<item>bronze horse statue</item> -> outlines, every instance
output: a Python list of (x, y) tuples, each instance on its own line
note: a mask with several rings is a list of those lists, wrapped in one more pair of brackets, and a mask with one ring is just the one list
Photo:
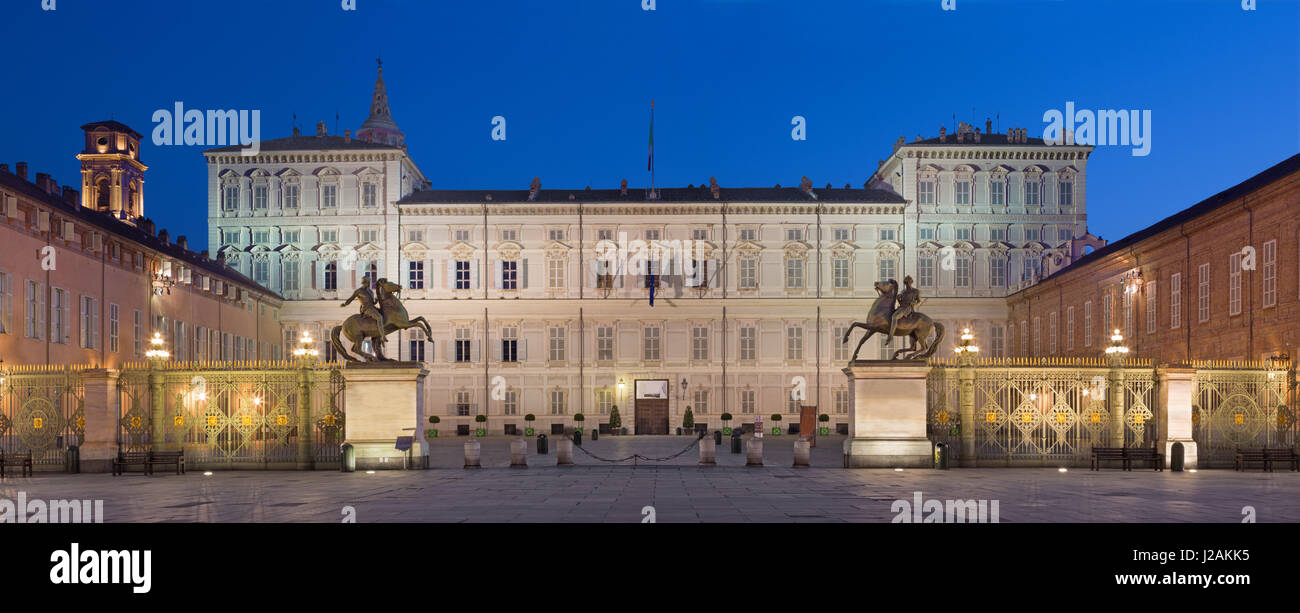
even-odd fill
[[(361, 362), (345, 349), (340, 339), (340, 334), (352, 342), (351, 351), (360, 356), (366, 361), (390, 361), (383, 353), (384, 338), (394, 331), (412, 328), (417, 328), (423, 331), (427, 338), (431, 337), (431, 327), (424, 317), (409, 318), (408, 313), (396, 295), (402, 290), (401, 286), (382, 278), (375, 281), (376, 301), (384, 322), (382, 331), (372, 318), (359, 313), (351, 315), (340, 325), (333, 327), (330, 332), (330, 341), (335, 351), (350, 362)], [(372, 352), (367, 354), (363, 349), (363, 343), (369, 339)]]
[[(899, 354), (912, 351), (905, 359), (927, 358), (933, 355), (943, 338), (945, 329), (942, 323), (933, 321), (930, 317), (919, 312), (914, 312), (899, 320), (895, 330), (895, 336), (905, 336), (911, 339), (910, 347), (896, 350), (890, 359), (898, 359)], [(862, 346), (876, 333), (889, 334), (891, 316), (895, 309), (898, 284), (894, 279), (883, 282), (876, 282), (874, 286), (879, 295), (871, 307), (866, 322), (853, 322), (846, 331), (841, 342), (846, 343), (854, 329), (860, 327), (868, 331), (857, 345), (850, 361), (856, 361)], [(932, 330), (937, 330), (937, 334), (932, 344), (926, 344)]]

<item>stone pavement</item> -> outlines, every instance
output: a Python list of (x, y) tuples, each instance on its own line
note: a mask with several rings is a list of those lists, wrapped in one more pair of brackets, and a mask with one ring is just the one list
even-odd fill
[[(483, 439), (483, 469), (461, 469), (463, 438), (438, 440), (431, 449), (431, 470), (342, 473), (335, 471), (215, 471), (210, 477), (197, 470), (181, 477), (161, 471), (155, 476), (41, 473), (33, 478), (6, 478), (0, 482), (0, 498), (14, 499), (23, 491), (28, 499), (103, 499), (106, 522), (338, 522), (346, 505), (354, 508), (358, 522), (641, 522), (643, 508), (652, 505), (657, 522), (890, 522), (896, 515), (891, 505), (921, 492), (924, 499), (998, 500), (1001, 522), (1240, 522), (1244, 506), (1253, 506), (1259, 522), (1300, 522), (1300, 472), (1244, 473), (1205, 470), (1195, 473), (1071, 469), (1064, 474), (1053, 468), (1009, 468), (893, 471), (840, 468), (839, 436), (823, 441), (813, 452), (813, 468), (791, 468), (793, 436), (765, 437), (765, 467), (745, 468), (743, 454), (732, 455), (725, 444), (718, 451), (718, 467), (698, 468), (695, 448), (667, 465), (607, 465), (575, 450), (576, 467), (556, 468), (554, 440), (549, 455), (538, 456), (530, 443), (529, 469), (508, 469), (508, 438)], [(634, 452), (662, 458), (690, 445), (690, 437), (605, 437), (584, 447), (600, 456), (619, 457)]]

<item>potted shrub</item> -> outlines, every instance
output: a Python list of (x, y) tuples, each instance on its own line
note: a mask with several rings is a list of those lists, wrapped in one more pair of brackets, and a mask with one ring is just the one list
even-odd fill
[[(435, 428), (431, 428), (426, 430), (426, 438), (438, 438), (438, 430)], [(440, 422), (440, 418), (435, 415), (428, 417), (428, 422), (435, 425)]]
[(732, 434), (732, 430), (729, 424), (733, 417), (730, 413), (724, 412), (720, 416), (724, 426), (722, 432), (724, 436), (729, 436)]
[(532, 423), (535, 419), (535, 415), (528, 412), (524, 417), (526, 424), (525, 432), (525, 436), (534, 436), (535, 430), (532, 425)]
[(475, 421), (480, 425), (476, 428), (475, 435), (477, 437), (481, 437), (486, 436), (486, 425), (487, 418), (484, 414), (480, 414), (475, 416)]
[(621, 425), (621, 418), (618, 411), (618, 408), (615, 404), (611, 409), (609, 416), (609, 430), (611, 434), (616, 434), (620, 431)]
[(824, 413), (819, 415), (818, 420), (821, 425), (819, 428), (819, 435), (824, 436), (829, 436), (829, 428), (826, 424), (828, 423), (830, 419), (829, 415)]
[(688, 434), (692, 433), (694, 429), (694, 417), (690, 406), (688, 406), (684, 413), (682, 421), (682, 429)]
[(782, 433), (779, 424), (782, 418), (781, 414), (777, 413), (773, 413), (770, 417), (773, 423), (771, 431), (772, 435), (779, 435)]
[(577, 434), (581, 434), (583, 431), (582, 424), (585, 420), (585, 415), (582, 413), (575, 413), (573, 418), (575, 423), (574, 432)]

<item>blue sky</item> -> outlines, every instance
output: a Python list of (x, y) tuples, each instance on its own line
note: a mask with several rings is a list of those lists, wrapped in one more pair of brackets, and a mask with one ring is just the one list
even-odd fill
[[(148, 135), (153, 112), (182, 100), (189, 109), (261, 109), (263, 138), (289, 136), (293, 113), (306, 134), (324, 119), (332, 132), (357, 128), (368, 113), (376, 56), (383, 55), (392, 109), (417, 163), (439, 188), (526, 188), (534, 175), (548, 188), (616, 187), (623, 177), (635, 187), (649, 183), (645, 169), (649, 102), (656, 100), (656, 167), (659, 186), (699, 184), (714, 176), (724, 186), (794, 185), (806, 174), (818, 185), (862, 185), (897, 137), (935, 136), (940, 126), (1000, 116), (1000, 131), (1017, 125), (1040, 137), (1044, 112), (1073, 100), (1080, 109), (1151, 109), (1153, 144), (1149, 157), (1133, 157), (1127, 147), (1100, 147), (1089, 162), (1089, 226), (1110, 241), (1155, 222), (1300, 151), (1300, 1), (1259, 0), (1256, 11), (1242, 11), (1240, 0), (957, 0), (957, 11), (942, 11), (939, 0), (656, 0), (656, 11), (642, 11), (642, 0), (356, 0), (357, 11), (343, 12), (339, 0), (57, 1), (55, 11), (41, 11), (41, 0), (5, 0), (0, 27), (0, 50), (8, 77), (0, 108), (7, 125), (0, 143), (0, 162), (28, 161), (32, 172), (49, 172), (62, 183), (76, 183), (82, 124), (112, 117)], [(146, 214), (172, 232), (206, 244), (206, 172), (200, 148), (144, 144)], [(799, 114), (809, 122), (806, 142), (790, 139), (791, 118)], [(507, 141), (490, 140), (492, 116), (507, 119)]]

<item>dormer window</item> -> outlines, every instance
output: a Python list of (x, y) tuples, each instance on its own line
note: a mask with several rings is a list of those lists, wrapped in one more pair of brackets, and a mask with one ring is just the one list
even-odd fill
[(893, 228), (879, 228), (879, 241), (896, 241), (896, 230)]
[(757, 230), (754, 228), (741, 228), (739, 231), (739, 240), (744, 241), (757, 241)]
[(790, 242), (801, 242), (803, 239), (803, 230), (800, 228), (788, 228), (786, 231), (786, 240)]
[(468, 242), (470, 239), (470, 231), (466, 229), (457, 229), (453, 231), (453, 240), (456, 242)]
[(852, 231), (848, 228), (835, 228), (833, 231), (833, 236), (835, 241), (852, 241)]

